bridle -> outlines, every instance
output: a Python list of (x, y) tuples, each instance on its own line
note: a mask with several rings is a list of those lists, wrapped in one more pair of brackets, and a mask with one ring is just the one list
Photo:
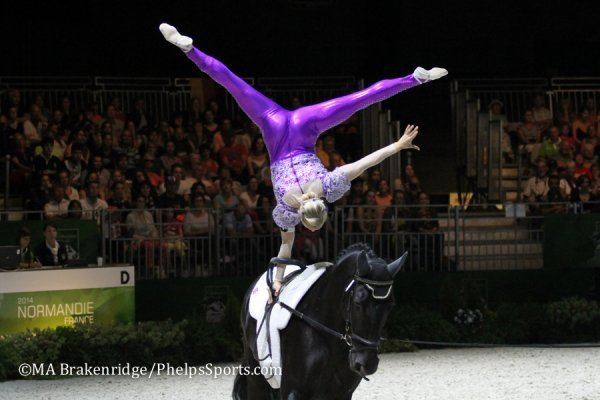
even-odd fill
[[(345, 331), (343, 339), (350, 348), (350, 352), (359, 351), (365, 349), (371, 349), (378, 350), (381, 339), (373, 340), (367, 339), (353, 332), (352, 321), (352, 311), (351, 304), (354, 302), (355, 292), (357, 284), (362, 284), (365, 288), (369, 290), (371, 297), (376, 300), (384, 300), (388, 298), (392, 292), (393, 280), (385, 281), (377, 281), (371, 280), (355, 275), (346, 288), (345, 303)], [(384, 287), (388, 286), (387, 292), (383, 295), (376, 295), (374, 287)], [(355, 346), (356, 341), (363, 346)]]
[[(284, 303), (277, 300), (281, 307), (285, 309), (315, 329), (333, 336), (339, 339), (348, 346), (349, 354), (364, 350), (378, 350), (380, 345), (381, 339), (371, 340), (364, 337), (353, 332), (352, 313), (352, 309), (351, 305), (354, 301), (355, 293), (358, 284), (362, 285), (370, 292), (370, 296), (376, 300), (383, 300), (388, 298), (392, 292), (393, 280), (383, 281), (377, 281), (366, 279), (355, 274), (352, 279), (346, 287), (344, 295), (345, 311), (344, 322), (345, 324), (344, 333), (342, 333), (330, 328), (318, 321), (291, 307)], [(384, 287), (389, 286), (387, 292), (383, 295), (377, 295), (375, 292), (375, 287)], [(357, 372), (363, 379), (368, 380), (366, 376)]]

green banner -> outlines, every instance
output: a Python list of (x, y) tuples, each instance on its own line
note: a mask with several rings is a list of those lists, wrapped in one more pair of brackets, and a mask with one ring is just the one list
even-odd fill
[(111, 266), (109, 267), (13, 271), (0, 273), (0, 334), (8, 334), (35, 328), (54, 328), (58, 326), (70, 326), (76, 324), (93, 324), (110, 325), (133, 322), (135, 317), (135, 283), (134, 268), (130, 266)]
[[(80, 260), (89, 264), (96, 264), (98, 255), (98, 248), (101, 237), (96, 221), (88, 220), (57, 220), (56, 223), (58, 230), (58, 240), (66, 245), (70, 260)], [(30, 231), (32, 235), (32, 247), (35, 251), (35, 247), (44, 240), (43, 235), (43, 228), (46, 221), (10, 221), (0, 223), (0, 245), (16, 245), (19, 232), (22, 227), (27, 227)]]
[(544, 256), (544, 268), (554, 268), (600, 267), (600, 214), (582, 214), (578, 215), (554, 215), (545, 217), (543, 226), (544, 234), (544, 242), (543, 246)]

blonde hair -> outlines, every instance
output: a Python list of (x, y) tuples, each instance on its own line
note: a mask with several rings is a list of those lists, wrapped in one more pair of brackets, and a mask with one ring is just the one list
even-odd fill
[(327, 220), (327, 207), (324, 201), (318, 197), (317, 193), (311, 192), (307, 192), (300, 197), (300, 203), (299, 212), (301, 216), (301, 221), (304, 226), (310, 230), (315, 231), (321, 228)]

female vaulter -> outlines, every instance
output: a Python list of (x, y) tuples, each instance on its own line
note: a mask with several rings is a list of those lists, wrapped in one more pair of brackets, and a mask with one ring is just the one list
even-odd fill
[[(409, 125), (399, 140), (355, 162), (344, 165), (330, 172), (325, 169), (315, 153), (315, 144), (320, 134), (346, 120), (356, 112), (412, 87), (447, 75), (447, 70), (440, 68), (433, 68), (429, 70), (419, 67), (412, 74), (405, 77), (383, 80), (352, 94), (294, 110), (287, 110), (262, 94), (233, 73), (219, 61), (195, 48), (191, 38), (181, 35), (173, 26), (163, 23), (159, 28), (166, 40), (180, 48), (196, 65), (229, 92), (252, 121), (260, 128), (270, 157), (272, 180), (277, 204), (273, 211), (274, 222), (282, 229), (282, 243), (277, 257), (290, 258), (294, 239), (294, 228), (299, 222), (312, 231), (320, 229), (327, 219), (327, 207), (322, 198), (331, 203), (342, 197), (350, 188), (350, 182), (361, 175), (364, 171), (403, 149), (420, 149), (411, 142), (418, 134), (418, 127)], [(286, 265), (278, 265), (274, 280), (274, 289), (278, 294)]]

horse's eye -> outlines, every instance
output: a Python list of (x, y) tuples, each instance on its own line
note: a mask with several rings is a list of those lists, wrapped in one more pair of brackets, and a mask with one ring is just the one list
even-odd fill
[(360, 303), (367, 299), (369, 295), (368, 291), (365, 287), (361, 286), (360, 286), (356, 288), (354, 295), (354, 300), (356, 303)]

